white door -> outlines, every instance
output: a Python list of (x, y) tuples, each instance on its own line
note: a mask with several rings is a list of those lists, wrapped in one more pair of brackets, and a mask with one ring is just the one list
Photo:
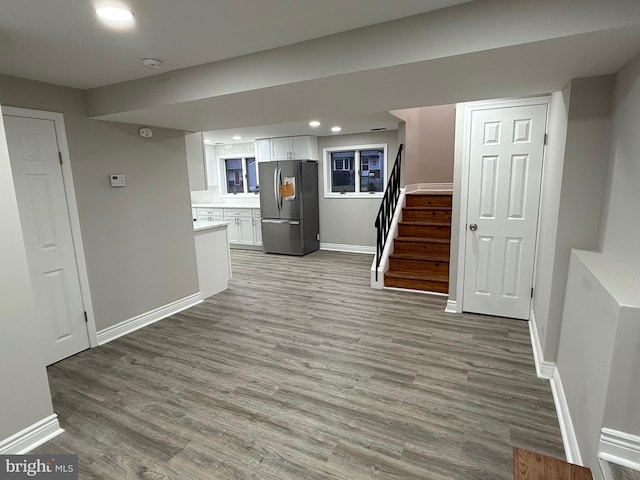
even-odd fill
[(61, 168), (54, 121), (5, 115), (4, 120), (11, 164), (30, 273), (39, 323), (39, 330), (42, 334), (45, 359), (47, 366), (90, 347), (81, 291)]
[(524, 319), (529, 318), (543, 155), (547, 104), (493, 108), (472, 111), (469, 150), (469, 177), (463, 305), (464, 311)]

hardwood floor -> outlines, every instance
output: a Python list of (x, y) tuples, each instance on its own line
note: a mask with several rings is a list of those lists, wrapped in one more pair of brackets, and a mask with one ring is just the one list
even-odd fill
[(559, 430), (549, 383), (536, 378), (526, 322), (476, 315), (444, 314), (445, 298), (369, 288), (370, 256), (319, 251), (301, 258), (234, 250), (232, 254), (233, 276), (229, 289), (193, 308), (114, 341), (55, 364), (48, 369), (54, 406), (66, 433), (37, 449), (37, 453), (79, 453), (81, 479), (266, 479), (289, 480), (430, 479), (511, 479), (513, 447), (521, 447), (564, 459)]

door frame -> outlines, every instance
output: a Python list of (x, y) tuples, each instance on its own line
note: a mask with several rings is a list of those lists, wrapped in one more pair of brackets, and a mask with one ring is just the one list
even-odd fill
[(98, 346), (97, 333), (94, 312), (91, 297), (89, 282), (76, 198), (63, 114), (62, 113), (36, 110), (9, 106), (1, 106), (1, 114), (5, 115), (53, 121), (60, 154), (62, 158), (61, 170), (72, 238), (73, 247), (80, 284), (81, 296), (84, 310), (87, 315), (86, 327), (90, 348)]
[[(511, 98), (462, 103), (457, 104), (455, 126), (456, 137), (454, 155), (454, 169), (459, 168), (460, 178), (458, 201), (459, 201), (459, 217), (456, 226), (458, 230), (457, 260), (455, 294), (455, 301), (448, 301), (446, 311), (452, 313), (463, 313), (464, 286), (466, 261), (466, 252), (468, 201), (470, 158), (471, 119), (474, 111), (491, 109), (537, 105), (543, 104), (547, 105), (546, 127), (545, 132), (549, 131), (549, 115), (551, 95), (544, 95), (527, 98)], [(540, 219), (540, 209), (543, 202), (539, 202), (537, 215), (536, 230), (534, 245), (533, 281), (535, 282), (538, 247), (538, 231)], [(545, 146), (542, 157), (542, 172), (541, 183), (544, 179), (544, 169), (547, 150)], [(455, 171), (454, 173), (454, 184), (455, 186)], [(454, 197), (456, 187), (454, 186)]]

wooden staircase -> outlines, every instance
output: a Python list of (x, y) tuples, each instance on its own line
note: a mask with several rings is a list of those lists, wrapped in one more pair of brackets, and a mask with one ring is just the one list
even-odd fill
[(402, 219), (398, 226), (398, 235), (394, 240), (394, 251), (389, 258), (389, 270), (385, 273), (384, 286), (444, 293), (448, 293), (448, 282), (450, 247), (452, 194), (411, 193), (406, 195), (405, 205), (402, 210)]

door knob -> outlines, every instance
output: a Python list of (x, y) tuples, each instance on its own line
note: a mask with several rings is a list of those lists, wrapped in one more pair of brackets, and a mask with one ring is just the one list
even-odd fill
[(477, 224), (473, 223), (469, 225), (469, 229), (472, 231), (476, 231), (478, 227)]

